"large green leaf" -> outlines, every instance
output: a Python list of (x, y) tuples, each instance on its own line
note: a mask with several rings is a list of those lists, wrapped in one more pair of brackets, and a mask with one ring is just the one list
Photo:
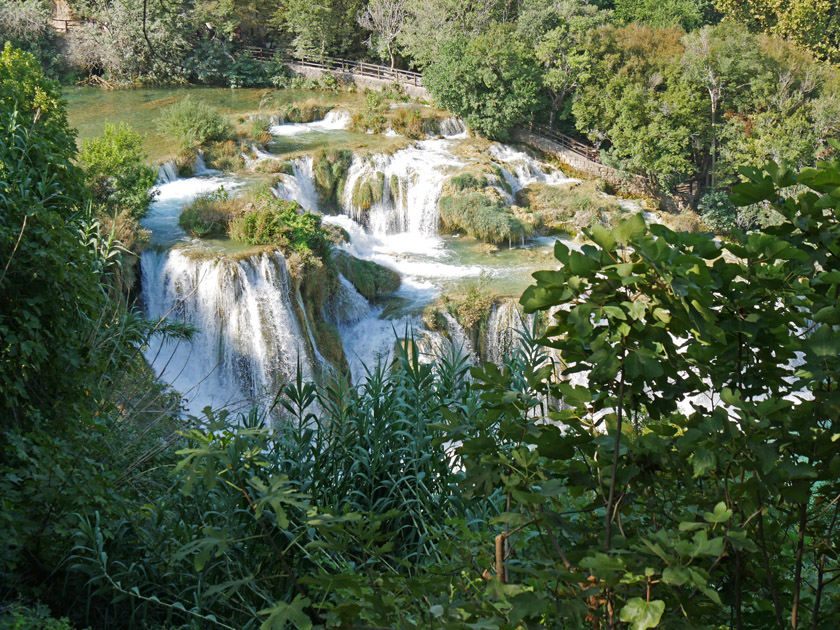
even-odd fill
[(620, 615), (621, 622), (630, 623), (631, 630), (645, 630), (649, 628), (654, 628), (658, 626), (665, 609), (665, 605), (664, 601), (656, 600), (648, 602), (640, 598), (631, 598), (622, 609)]

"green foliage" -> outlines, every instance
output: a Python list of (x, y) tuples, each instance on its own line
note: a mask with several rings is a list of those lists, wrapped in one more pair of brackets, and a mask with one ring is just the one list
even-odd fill
[(362, 0), (339, 0), (328, 3), (313, 3), (308, 0), (282, 0), (277, 11), (277, 19), (293, 37), (292, 44), (297, 55), (320, 57), (328, 55), (339, 56), (345, 55), (352, 49), (361, 49), (362, 34), (356, 24), (356, 18), (363, 6)]
[(50, 408), (56, 399), (71, 404), (85, 395), (76, 389), (77, 381), (65, 378), (70, 369), (83, 381), (82, 373), (89, 368), (89, 351), (82, 333), (91, 321), (95, 321), (103, 303), (97, 268), (97, 253), (84, 239), (85, 219), (82, 209), (82, 172), (71, 162), (75, 154), (75, 140), (68, 126), (58, 87), (44, 78), (39, 66), (32, 56), (16, 51), (8, 43), (0, 55), (0, 182), (4, 209), (0, 225), (0, 250), (4, 262), (0, 277), (0, 387), (7, 422), (24, 422), (27, 408)]
[(367, 89), (365, 91), (365, 105), (363, 110), (353, 115), (350, 126), (351, 129), (362, 133), (369, 131), (376, 133), (384, 133), (387, 122), (385, 114), (387, 107), (387, 101), (384, 95), (378, 91)]
[(190, 235), (197, 238), (226, 235), (232, 221), (239, 213), (241, 204), (238, 200), (232, 199), (223, 186), (216, 191), (200, 195), (182, 209), (178, 222), (180, 227)]
[(837, 63), (840, 59), (840, 22), (837, 18), (836, 6), (828, 0), (714, 0), (715, 8), (725, 16), (743, 24), (751, 30), (775, 35), (781, 38), (790, 39), (819, 57)]
[(310, 99), (302, 102), (296, 102), (288, 104), (281, 109), (280, 113), (284, 122), (305, 123), (309, 123), (314, 121), (323, 119), (332, 108), (328, 106), (324, 106), (320, 101), (314, 99)]
[(182, 149), (192, 149), (211, 141), (224, 141), (232, 134), (232, 126), (229, 120), (217, 110), (202, 101), (197, 100), (190, 95), (164, 110), (159, 119), (159, 125), (161, 132), (171, 137), (179, 144)]
[(732, 232), (737, 226), (737, 211), (726, 193), (722, 191), (710, 191), (699, 202), (698, 207), (702, 220), (708, 227), (717, 232), (728, 233)]
[(256, 206), (232, 220), (229, 226), (229, 235), (235, 240), (254, 245), (274, 245), (288, 253), (296, 253), (307, 259), (314, 257), (323, 260), (329, 255), (330, 245), (321, 226), (321, 216), (307, 211), (303, 211), (297, 203), (277, 199), (267, 187), (259, 190), (255, 195)]
[(110, 213), (119, 210), (127, 210), (133, 217), (138, 218), (144, 215), (153, 196), (152, 188), (156, 185), (157, 172), (146, 164), (147, 156), (142, 147), (143, 137), (122, 123), (117, 127), (107, 123), (102, 136), (83, 142), (78, 158), (79, 163), (84, 171), (86, 181), (92, 193), (95, 204)]
[(442, 47), (439, 59), (424, 70), (424, 83), (439, 104), (460, 116), (469, 127), (491, 138), (508, 139), (511, 127), (531, 118), (545, 106), (540, 96), (541, 76), (530, 49), (508, 29), (499, 27), (473, 39), (459, 37), (447, 43)]
[(8, 42), (17, 49), (32, 54), (40, 63), (46, 75), (57, 79), (64, 69), (61, 61), (58, 38), (51, 25), (51, 8), (49, 3), (42, 0), (1, 0), (0, 5), (0, 42)]
[(455, 191), (462, 191), (475, 188), (482, 189), (488, 186), (488, 180), (484, 177), (476, 178), (472, 173), (465, 173), (452, 178), (449, 183)]
[(393, 270), (372, 261), (361, 260), (343, 251), (338, 250), (333, 254), (336, 268), (364, 297), (371, 299), (391, 294), (399, 289), (401, 281), (399, 273)]
[(483, 241), (496, 244), (507, 242), (520, 242), (531, 233), (531, 226), (517, 218), (506, 204), (500, 199), (478, 191), (470, 190), (454, 195), (442, 196), (439, 202), (440, 221), (442, 230), (453, 232), (461, 232)]
[(560, 187), (537, 183), (532, 184), (517, 191), (515, 198), (518, 204), (528, 209), (532, 215), (531, 220), (536, 230), (542, 233), (556, 233), (565, 232), (575, 236), (580, 235), (584, 229), (599, 225), (607, 228), (615, 225), (624, 212), (620, 204), (613, 198), (605, 196), (596, 183), (590, 181), (567, 187)]
[(659, 27), (678, 26), (686, 31), (690, 31), (708, 24), (716, 22), (719, 17), (713, 6), (713, 0), (644, 0), (640, 1), (622, 0), (616, 0), (614, 14), (618, 21), (624, 24), (631, 23), (641, 23)]
[(51, 616), (48, 608), (42, 605), (31, 607), (18, 603), (14, 603), (0, 607), (0, 626), (9, 630), (73, 630), (73, 627), (66, 618), (56, 619)]

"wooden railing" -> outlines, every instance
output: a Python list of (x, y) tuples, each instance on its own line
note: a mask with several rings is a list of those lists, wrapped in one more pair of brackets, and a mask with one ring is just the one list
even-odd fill
[(277, 57), (290, 64), (327, 71), (351, 74), (422, 88), (422, 75), (417, 72), (393, 69), (389, 67), (357, 61), (328, 57), (319, 58), (294, 56), (286, 51), (245, 45), (242, 49), (250, 53), (256, 60), (267, 61)]
[(78, 19), (59, 19), (53, 18), (51, 22), (54, 30), (58, 32), (62, 32), (66, 33), (84, 26), (89, 21)]
[(591, 146), (580, 142), (566, 135), (556, 131), (545, 125), (535, 123), (531, 123), (528, 128), (530, 132), (550, 140), (575, 153), (593, 162), (600, 164), (600, 155), (598, 150)]

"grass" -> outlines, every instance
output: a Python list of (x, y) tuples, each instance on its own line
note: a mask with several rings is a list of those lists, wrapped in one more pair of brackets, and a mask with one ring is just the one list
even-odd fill
[(516, 193), (516, 203), (528, 212), (535, 230), (544, 234), (552, 234), (567, 233), (573, 236), (578, 236), (583, 228), (587, 228), (597, 224), (607, 227), (614, 225), (625, 211), (615, 198), (606, 196), (594, 181), (588, 181), (569, 187), (559, 187), (536, 183), (526, 187)]
[(506, 205), (495, 190), (490, 188), (479, 191), (472, 189), (441, 197), (439, 204), (441, 230), (450, 233), (461, 233), (492, 244), (520, 242), (533, 233), (531, 225), (517, 217), (512, 209)]

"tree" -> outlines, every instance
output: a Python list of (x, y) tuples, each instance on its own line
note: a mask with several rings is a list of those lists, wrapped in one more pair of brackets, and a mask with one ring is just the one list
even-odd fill
[[(359, 15), (358, 22), (364, 28), (373, 32), (386, 48), (389, 56), (392, 70), (395, 66), (395, 42), (401, 33), (406, 21), (407, 11), (407, 0), (371, 0), (363, 12)], [(369, 45), (374, 48), (373, 33), (368, 41)]]
[(322, 57), (328, 55), (345, 55), (360, 43), (356, 20), (362, 6), (362, 0), (342, 0), (335, 2), (304, 0), (284, 0), (278, 9), (276, 15), (278, 22), (294, 36), (293, 43), (296, 54), (303, 56), (312, 55)]
[(142, 147), (143, 137), (122, 123), (117, 127), (111, 124), (106, 124), (103, 135), (83, 142), (78, 159), (96, 204), (108, 212), (126, 210), (136, 219), (144, 215), (153, 196), (152, 189), (156, 183), (157, 175), (154, 169), (146, 165), (147, 157)]
[(834, 0), (714, 0), (715, 6), (723, 15), (744, 25), (752, 31), (765, 33), (791, 39), (801, 46), (811, 51), (819, 58), (837, 63), (840, 59), (840, 10)]
[(517, 26), (517, 33), (524, 41), (533, 42), (535, 57), (544, 67), (543, 84), (551, 98), (549, 125), (553, 126), (557, 113), (564, 107), (566, 116), (570, 113), (571, 105), (570, 97), (579, 86), (586, 82), (593, 62), (588, 51), (582, 44), (588, 33), (607, 23), (610, 13), (598, 10), (594, 5), (580, 3), (574, 0), (527, 0), (521, 6)]
[(710, 111), (710, 144), (709, 151), (710, 163), (707, 170), (709, 187), (715, 189), (717, 174), (719, 112), (724, 103), (734, 109), (738, 100), (748, 93), (752, 82), (763, 70), (763, 61), (755, 42), (744, 29), (731, 24), (722, 24), (716, 27), (705, 27), (684, 37), (685, 52), (682, 59), (687, 79), (707, 92)]
[(578, 88), (572, 108), (577, 128), (599, 145), (604, 144), (603, 159), (620, 169), (645, 175), (666, 189), (693, 176), (697, 171), (697, 155), (702, 154), (706, 127), (694, 87), (686, 82), (679, 61), (683, 54), (682, 31), (678, 29), (659, 29), (638, 25), (631, 25), (622, 28), (606, 27), (589, 33), (582, 46), (593, 63), (584, 83)]
[(622, 24), (641, 23), (661, 27), (678, 26), (688, 31), (716, 22), (718, 17), (714, 9), (712, 0), (615, 0), (615, 18)]
[(514, 37), (510, 27), (496, 26), (486, 33), (472, 39), (458, 38), (443, 45), (438, 60), (424, 69), (424, 82), (438, 103), (462, 117), (470, 127), (492, 138), (507, 139), (510, 127), (534, 117), (534, 113), (545, 106), (540, 96), (540, 73), (526, 44)]
[(407, 0), (408, 18), (399, 39), (400, 45), (411, 58), (413, 63), (422, 68), (438, 60), (443, 45), (460, 37), (468, 39), (485, 33), (495, 21), (502, 19), (509, 13), (506, 9), (510, 4), (509, 0)]

